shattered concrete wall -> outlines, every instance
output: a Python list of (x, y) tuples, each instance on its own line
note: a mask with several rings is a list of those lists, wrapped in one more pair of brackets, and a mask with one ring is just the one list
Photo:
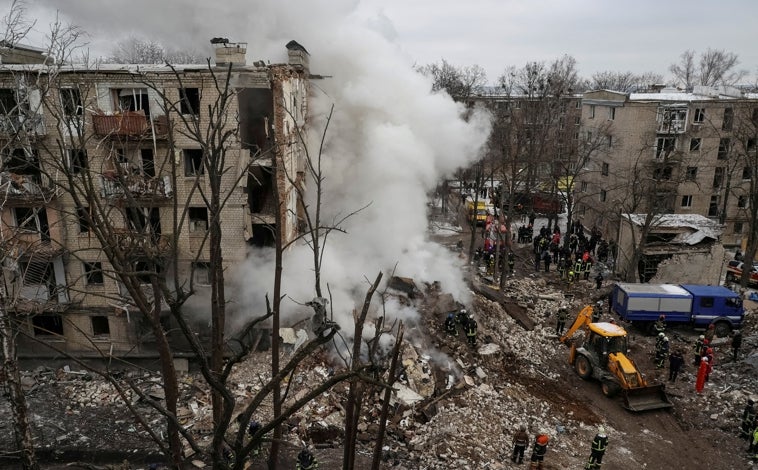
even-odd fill
[(676, 254), (669, 259), (661, 262), (658, 266), (656, 275), (651, 279), (649, 283), (669, 283), (680, 284), (685, 283), (711, 285), (719, 285), (721, 278), (724, 274), (725, 252), (723, 245), (717, 243), (712, 246), (710, 253), (684, 253)]

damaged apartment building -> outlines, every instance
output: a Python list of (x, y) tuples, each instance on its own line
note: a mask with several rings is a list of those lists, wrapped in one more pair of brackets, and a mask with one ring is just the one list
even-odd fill
[[(31, 48), (0, 46), (0, 148), (2, 152), (0, 225), (3, 253), (4, 308), (19, 321), (19, 357), (40, 358), (61, 355), (38, 342), (48, 343), (63, 353), (87, 357), (109, 354), (135, 359), (155, 357), (152, 337), (124, 286), (114, 274), (98, 238), (92, 236), (87, 215), (94, 207), (112, 209), (115, 243), (128, 248), (135, 272), (141, 272), (142, 254), (165, 257), (166, 277), (184, 282), (192, 278), (197, 295), (209, 295), (208, 209), (199, 189), (209, 185), (203, 162), (208, 150), (193, 133), (191, 123), (202, 133), (209, 132), (208, 122), (217, 122), (216, 135), (226, 135), (224, 169), (220, 187), (229, 195), (221, 213), (223, 235), (221, 250), (226, 267), (244, 262), (251, 247), (273, 247), (277, 233), (285, 244), (296, 237), (300, 226), (305, 152), (298, 134), (306, 125), (309, 85), (309, 55), (295, 40), (287, 44), (287, 64), (245, 63), (246, 44), (214, 38), (215, 65), (104, 65), (92, 67), (48, 63), (41, 51)], [(211, 120), (227, 82), (232, 92), (221, 119)], [(72, 188), (90, 188), (97, 196), (83, 204), (72, 197)], [(184, 215), (183, 224), (174, 223), (174, 203)], [(202, 337), (209, 328), (198, 328)]]
[[(604, 147), (579, 176), (575, 185), (576, 217), (587, 227), (597, 226), (608, 239), (618, 242), (620, 251), (616, 270), (622, 275), (630, 270), (629, 264), (634, 259), (632, 245), (639, 246), (643, 226), (647, 234), (638, 267), (640, 278), (647, 280), (656, 274), (658, 263), (679, 253), (716, 250), (723, 253), (723, 246), (744, 247), (748, 235), (750, 195), (757, 177), (758, 94), (731, 87), (714, 87), (696, 86), (691, 92), (655, 86), (646, 92), (632, 93), (598, 90), (584, 93), (582, 101), (581, 138), (589, 140), (591, 135), (604, 135)], [(710, 260), (719, 267), (723, 262), (723, 255)], [(648, 219), (648, 225), (644, 222), (646, 213), (655, 216)]]

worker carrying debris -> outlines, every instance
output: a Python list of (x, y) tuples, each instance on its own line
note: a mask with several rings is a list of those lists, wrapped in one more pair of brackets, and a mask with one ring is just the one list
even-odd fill
[(591, 454), (587, 463), (584, 468), (587, 470), (593, 470), (600, 469), (602, 464), (602, 459), (607, 447), (608, 441), (604, 428), (601, 426), (594, 438), (591, 447)]
[(537, 469), (541, 470), (543, 468), (542, 463), (547, 450), (547, 446), (549, 441), (549, 438), (546, 432), (542, 432), (536, 436), (531, 457), (530, 469), (534, 470)]
[(448, 314), (444, 323), (444, 328), (446, 333), (456, 337), (458, 333), (457, 330), (455, 314), (451, 312)]
[(471, 347), (475, 346), (476, 344), (477, 329), (478, 327), (477, 323), (474, 318), (473, 314), (468, 316), (468, 320), (465, 326), (465, 330), (468, 342)]
[(297, 457), (296, 468), (298, 470), (314, 470), (318, 468), (319, 463), (307, 447), (304, 447), (300, 452)]

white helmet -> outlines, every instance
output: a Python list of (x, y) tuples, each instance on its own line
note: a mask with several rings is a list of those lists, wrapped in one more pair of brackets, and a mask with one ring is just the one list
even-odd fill
[(604, 437), (605, 435), (605, 430), (603, 426), (599, 426), (598, 431), (598, 435)]
[(705, 336), (704, 335), (700, 335), (699, 338), (701, 340), (705, 339)]
[(664, 342), (668, 342), (669, 341), (668, 337), (664, 336), (663, 339)]
[(663, 332), (659, 332), (658, 336), (662, 338), (665, 336)]

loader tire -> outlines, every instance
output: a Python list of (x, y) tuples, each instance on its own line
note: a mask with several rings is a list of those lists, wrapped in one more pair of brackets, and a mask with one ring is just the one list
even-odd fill
[(715, 323), (714, 331), (715, 336), (722, 338), (730, 335), (732, 329), (730, 324), (726, 321), (719, 321)]
[(610, 398), (615, 396), (622, 390), (619, 384), (613, 381), (609, 380), (603, 380), (601, 384), (601, 388), (602, 392), (605, 396)]
[(589, 360), (586, 356), (582, 355), (577, 355), (574, 365), (576, 373), (583, 379), (589, 379), (592, 375), (592, 366)]

